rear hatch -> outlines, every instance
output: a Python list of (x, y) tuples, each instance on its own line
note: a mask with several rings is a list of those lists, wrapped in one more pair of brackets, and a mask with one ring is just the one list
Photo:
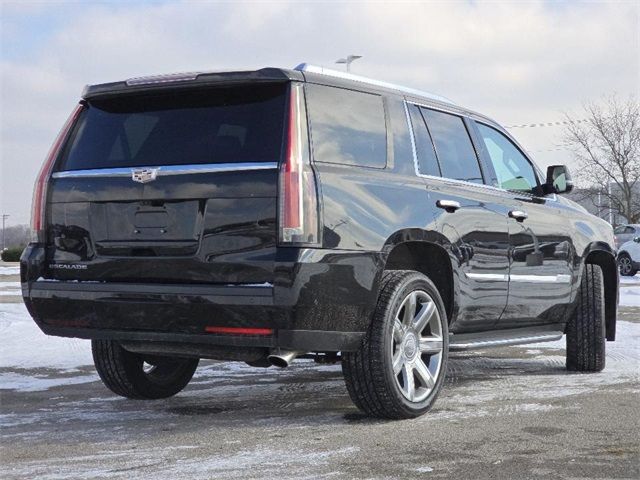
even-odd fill
[(257, 284), (272, 282), (278, 230), (276, 220), (278, 180), (278, 166), (282, 158), (288, 83), (237, 85), (196, 90), (185, 89), (118, 95), (87, 100), (56, 163), (50, 182), (47, 209), (47, 278), (63, 280), (182, 283)]

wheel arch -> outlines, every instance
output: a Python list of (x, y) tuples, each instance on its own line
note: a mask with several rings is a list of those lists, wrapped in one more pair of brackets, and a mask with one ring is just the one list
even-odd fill
[(580, 274), (586, 264), (591, 264), (598, 265), (602, 270), (604, 282), (605, 300), (605, 317), (606, 339), (614, 342), (616, 334), (616, 327), (617, 311), (619, 292), (619, 282), (618, 269), (615, 252), (608, 245), (604, 245), (598, 242), (589, 246), (586, 250), (583, 257), (584, 259)]
[(457, 310), (455, 276), (453, 270), (453, 265), (448, 251), (445, 247), (449, 242), (439, 233), (414, 229), (396, 233), (385, 245), (386, 260), (384, 266), (384, 270), (416, 270), (428, 276), (435, 285), (444, 303), (449, 325), (455, 317)]

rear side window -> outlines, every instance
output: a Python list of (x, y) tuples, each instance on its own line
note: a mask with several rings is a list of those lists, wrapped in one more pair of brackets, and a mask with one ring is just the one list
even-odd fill
[(434, 146), (419, 107), (416, 105), (410, 105), (409, 110), (414, 134), (419, 173), (424, 175), (441, 176), (440, 170), (436, 156)]
[(206, 91), (136, 96), (122, 96), (106, 100), (92, 100), (82, 114), (62, 155), (58, 170), (72, 170), (119, 167), (261, 162), (276, 162), (280, 160), (283, 139), (286, 85), (278, 85), (211, 89)]
[(382, 97), (372, 94), (313, 84), (306, 84), (307, 107), (312, 137), (314, 161), (319, 162), (354, 165), (365, 167), (384, 168), (386, 164), (387, 146), (385, 115)]
[(478, 160), (468, 132), (462, 118), (458, 116), (429, 109), (420, 108), (426, 121), (434, 143), (443, 177), (477, 183), (484, 183)]

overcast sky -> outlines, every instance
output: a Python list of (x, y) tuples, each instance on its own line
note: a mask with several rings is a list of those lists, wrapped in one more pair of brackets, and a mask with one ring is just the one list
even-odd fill
[[(0, 0), (1, 62), (0, 213), (10, 214), (9, 224), (28, 223), (33, 180), (55, 136), (77, 100), (84, 85), (155, 73), (271, 66), (292, 67), (302, 61), (332, 67), (336, 59), (351, 53), (363, 55), (351, 68), (356, 73), (442, 94), (458, 103), (488, 115), (507, 126), (562, 120), (564, 111), (579, 114), (581, 104), (612, 94), (640, 96), (640, 2), (513, 1), (491, 2), (478, 1), (406, 3), (388, 1), (372, 3), (302, 2), (123, 1), (105, 2), (12, 1)], [(514, 128), (510, 129), (540, 165), (571, 162), (570, 153), (560, 148), (562, 127)]]

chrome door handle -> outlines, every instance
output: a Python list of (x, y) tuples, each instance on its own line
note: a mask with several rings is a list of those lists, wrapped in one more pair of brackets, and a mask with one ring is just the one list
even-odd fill
[(449, 213), (453, 213), (457, 210), (461, 208), (461, 206), (459, 202), (451, 200), (437, 200), (436, 202), (436, 206), (443, 209)]
[(509, 217), (514, 219), (519, 222), (523, 222), (524, 220), (528, 218), (528, 214), (524, 211), (516, 210), (510, 210), (508, 214)]

